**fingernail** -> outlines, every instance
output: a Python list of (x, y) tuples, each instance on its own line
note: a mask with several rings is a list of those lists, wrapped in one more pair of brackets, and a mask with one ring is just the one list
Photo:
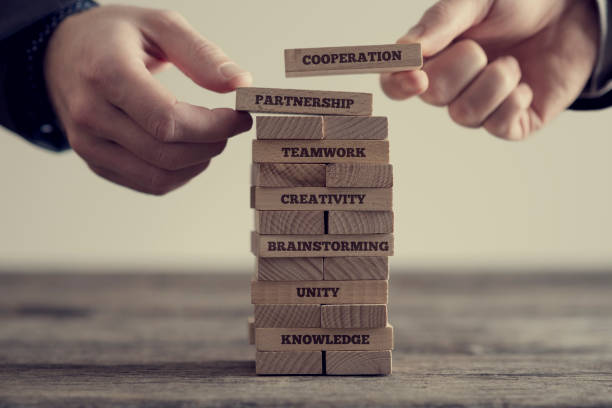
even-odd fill
[(247, 71), (241, 68), (233, 62), (225, 62), (218, 67), (219, 71), (222, 76), (226, 79), (231, 79), (241, 75), (245, 75), (249, 74)]
[(417, 40), (421, 37), (424, 32), (424, 26), (420, 24), (417, 24), (417, 25), (413, 27), (402, 37), (397, 41), (400, 42), (413, 42)]

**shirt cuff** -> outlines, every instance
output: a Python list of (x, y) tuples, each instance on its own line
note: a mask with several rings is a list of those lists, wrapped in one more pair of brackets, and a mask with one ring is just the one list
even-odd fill
[(7, 83), (8, 108), (17, 132), (27, 140), (39, 146), (50, 150), (61, 151), (69, 148), (69, 144), (49, 98), (44, 75), (44, 59), (49, 41), (55, 30), (63, 20), (70, 16), (97, 6), (96, 2), (89, 0), (77, 0), (67, 6), (52, 13), (16, 34), (14, 38), (9, 40), (11, 44), (13, 59), (8, 68)]
[(598, 56), (592, 75), (580, 96), (569, 109), (585, 110), (590, 109), (601, 109), (612, 105), (612, 20), (612, 0), (596, 0), (599, 12), (600, 36)]

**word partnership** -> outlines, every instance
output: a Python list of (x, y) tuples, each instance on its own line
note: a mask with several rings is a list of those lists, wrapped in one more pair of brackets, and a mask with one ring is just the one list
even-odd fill
[[(389, 375), (391, 371), (391, 351), (393, 347), (393, 328), (388, 321), (388, 256), (393, 255), (392, 167), (389, 163), (388, 122), (386, 117), (372, 117), (372, 95), (364, 93), (262, 88), (239, 88), (237, 92), (236, 109), (254, 112), (311, 115), (307, 116), (260, 116), (256, 118), (256, 139), (252, 144), (251, 206), (255, 211), (255, 228), (251, 236), (251, 249), (256, 258), (256, 272), (251, 283), (251, 298), (255, 316), (249, 320), (249, 341), (256, 346), (256, 373), (262, 375), (316, 374), (339, 375)], [(421, 68), (422, 59), (419, 43), (375, 46), (285, 50), (285, 69), (287, 77), (331, 74), (398, 71)]]

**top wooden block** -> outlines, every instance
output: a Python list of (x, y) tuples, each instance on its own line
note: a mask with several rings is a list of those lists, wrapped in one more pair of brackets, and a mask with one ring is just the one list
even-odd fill
[(287, 89), (261, 88), (247, 87), (249, 88), (237, 88), (236, 93), (236, 110), (264, 113), (283, 113), (329, 115), (362, 116), (370, 116), (372, 112), (372, 94), (351, 92), (321, 91)]
[(285, 69), (286, 77), (292, 77), (343, 74), (392, 72), (418, 69), (422, 67), (422, 57), (420, 43), (412, 44), (397, 44), (362, 46), (291, 49), (285, 50)]

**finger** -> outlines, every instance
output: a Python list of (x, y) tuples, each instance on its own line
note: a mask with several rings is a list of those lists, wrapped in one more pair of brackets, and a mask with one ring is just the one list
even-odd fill
[(165, 143), (159, 141), (147, 133), (121, 111), (107, 103), (99, 102), (96, 115), (91, 117), (89, 123), (80, 123), (81, 127), (94, 132), (97, 137), (110, 140), (120, 145), (141, 159), (157, 167), (168, 170), (178, 170), (207, 162), (215, 156), (219, 155), (224, 149), (227, 143), (226, 138), (219, 142), (203, 143)]
[(406, 71), (394, 73), (386, 73), (381, 75), (380, 79), (382, 89), (389, 98), (396, 100), (402, 100), (422, 93), (429, 87), (429, 80), (427, 75), (425, 72), (417, 70), (418, 71)]
[[(170, 171), (158, 168), (142, 160), (115, 143), (86, 134), (80, 134), (78, 138), (72, 138), (72, 147), (90, 166), (98, 170), (105, 169), (104, 176), (120, 184), (149, 194), (162, 195), (181, 186), (206, 169), (209, 163), (205, 162), (191, 167), (175, 171)], [(111, 178), (111, 173), (116, 174)]]
[(434, 55), (449, 45), (452, 41), (470, 28), (483, 20), (486, 16), (493, 2), (489, 0), (440, 0), (425, 12), (418, 24), (411, 29), (406, 35), (400, 38), (399, 43), (405, 43), (420, 42), (423, 54), (426, 58)]
[[(138, 184), (132, 180), (129, 179), (114, 171), (92, 165), (88, 165), (91, 170), (96, 174), (101, 177), (118, 185), (129, 188), (133, 190), (148, 194), (161, 195), (164, 193), (155, 193), (150, 191), (149, 189), (142, 185)], [(189, 179), (184, 182), (177, 184), (173, 189), (179, 188), (188, 183)]]
[(530, 86), (525, 83), (520, 83), (492, 115), (484, 122), (484, 128), (490, 133), (505, 140), (522, 140), (530, 133), (535, 130), (535, 124), (531, 119), (531, 115), (529, 109), (533, 99), (533, 92)]
[(118, 185), (137, 191), (141, 192), (145, 192), (142, 186), (114, 171), (110, 170), (90, 164), (87, 166), (96, 174), (101, 177)]
[(514, 57), (502, 57), (489, 64), (475, 80), (449, 106), (449, 113), (455, 122), (468, 127), (479, 127), (485, 120), (510, 94), (516, 87), (521, 77), (521, 73), (519, 65), (517, 61)]
[(146, 35), (160, 48), (164, 55), (197, 84), (211, 90), (218, 92), (229, 92), (234, 90), (238, 87), (250, 86), (252, 82), (251, 74), (237, 65), (216, 45), (202, 36), (192, 28), (185, 18), (178, 13), (171, 11), (161, 11), (155, 10), (146, 16), (143, 26)]
[(163, 142), (208, 142), (219, 141), (250, 129), (253, 121), (248, 113), (225, 109), (212, 110), (182, 102), (177, 102), (174, 96), (159, 83), (153, 77), (144, 64), (130, 56), (119, 54), (114, 62), (97, 69), (92, 70), (91, 85), (113, 105), (121, 109), (149, 134)]
[(420, 97), (427, 103), (438, 106), (445, 106), (452, 102), (479, 74), (487, 66), (487, 56), (483, 49), (475, 42), (471, 40), (463, 40), (451, 46), (427, 61), (423, 68), (430, 81), (430, 85)]

